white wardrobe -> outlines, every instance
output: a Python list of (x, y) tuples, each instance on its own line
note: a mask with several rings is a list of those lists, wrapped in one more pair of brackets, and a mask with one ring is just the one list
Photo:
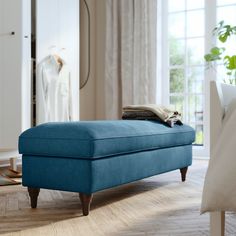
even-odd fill
[(0, 150), (4, 151), (9, 150), (13, 150), (17, 148), (17, 142), (18, 136), (21, 131), (31, 126), (31, 108), (30, 71), (31, 63), (30, 54), (31, 20), (30, 0), (0, 0)]
[[(34, 101), (32, 94), (32, 75), (31, 46), (36, 53), (36, 65), (45, 57), (54, 53), (61, 55), (70, 67), (72, 85), (73, 107), (73, 120), (79, 119), (79, 0), (0, 0), (0, 160), (16, 156), (18, 156), (17, 146), (18, 144), (18, 137), (22, 131), (32, 126), (32, 105)], [(36, 44), (31, 44), (32, 34), (36, 39)]]

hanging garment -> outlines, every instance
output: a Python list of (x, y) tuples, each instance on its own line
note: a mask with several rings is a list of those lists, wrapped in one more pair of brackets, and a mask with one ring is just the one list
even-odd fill
[(71, 97), (70, 78), (70, 74), (69, 69), (67, 65), (64, 60), (59, 57), (55, 55), (50, 55), (43, 60), (37, 67), (36, 92), (36, 121), (37, 125), (46, 122), (67, 121), (71, 121)]

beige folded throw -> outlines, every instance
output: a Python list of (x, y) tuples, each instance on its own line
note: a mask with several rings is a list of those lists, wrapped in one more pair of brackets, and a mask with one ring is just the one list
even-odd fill
[(174, 121), (178, 120), (181, 121), (181, 114), (177, 111), (172, 110), (164, 106), (155, 104), (148, 104), (144, 105), (131, 105), (123, 107), (123, 110), (124, 112), (129, 111), (150, 111), (152, 112), (162, 120), (163, 122)]

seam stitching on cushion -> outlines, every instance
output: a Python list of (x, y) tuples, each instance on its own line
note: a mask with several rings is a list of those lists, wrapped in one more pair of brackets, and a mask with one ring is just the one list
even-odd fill
[(73, 140), (90, 141), (101, 140), (112, 139), (116, 139), (120, 138), (118, 139), (125, 138), (134, 138), (134, 137), (138, 138), (150, 136), (156, 136), (170, 134), (170, 135), (182, 133), (194, 133), (194, 131), (180, 131), (176, 132), (171, 132), (173, 133), (168, 132), (156, 134), (152, 134), (142, 135), (138, 136), (138, 135), (129, 136), (123, 137), (125, 136), (109, 137), (103, 138), (87, 139), (71, 138), (53, 138), (55, 137), (50, 138), (44, 137), (46, 138), (38, 137), (20, 137), (20, 139), (42, 139), (40, 140), (47, 139), (64, 140)]
[[(68, 158), (80, 159), (85, 160), (94, 160), (99, 159), (116, 156), (119, 155), (123, 155), (130, 154), (138, 152), (152, 151), (156, 150), (172, 148), (176, 147), (187, 146), (192, 146), (192, 143), (186, 143), (182, 144), (179, 144), (174, 146), (170, 146), (156, 147), (145, 149), (134, 150), (127, 152), (123, 152), (111, 153), (101, 156), (86, 156), (82, 157), (78, 156), (66, 156)], [(21, 153), (21, 154), (30, 156), (28, 155), (43, 156), (54, 157), (58, 157), (58, 156), (52, 155), (47, 154), (49, 153), (38, 153), (40, 154), (34, 153)], [(59, 156), (60, 157), (65, 157), (63, 156)]]
[[(90, 150), (90, 156), (92, 156), (92, 145), (94, 145), (94, 143), (91, 139), (89, 143), (90, 143), (90, 148), (89, 146)], [(93, 148), (93, 154), (94, 152), (94, 146)]]

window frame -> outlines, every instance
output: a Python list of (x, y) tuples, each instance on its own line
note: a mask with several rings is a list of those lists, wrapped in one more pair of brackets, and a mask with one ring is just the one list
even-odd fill
[[(170, 98), (169, 85), (169, 66), (168, 43), (168, 0), (160, 0), (159, 6), (161, 9), (161, 19), (158, 25), (161, 29), (161, 41), (159, 39), (159, 43), (161, 42), (161, 47), (157, 47), (161, 52), (161, 56), (158, 61), (160, 61), (158, 68), (163, 68), (158, 76), (161, 76), (162, 80), (158, 78), (158, 82), (161, 86), (161, 96), (158, 97), (163, 105), (169, 105)], [(204, 114), (203, 118), (204, 140), (203, 146), (193, 146), (193, 155), (199, 158), (209, 158), (209, 149), (210, 143), (209, 137), (210, 127), (210, 99), (209, 80), (216, 80), (216, 75), (212, 68), (204, 71), (204, 89), (203, 94), (204, 98), (203, 109)], [(205, 26), (204, 39), (205, 53), (207, 53), (210, 49), (214, 43), (214, 39), (212, 35), (212, 31), (216, 24), (217, 0), (205, 0), (205, 21), (204, 19)], [(185, 70), (188, 67), (184, 66)], [(160, 33), (160, 29), (158, 32)], [(186, 51), (185, 54), (186, 57)]]

